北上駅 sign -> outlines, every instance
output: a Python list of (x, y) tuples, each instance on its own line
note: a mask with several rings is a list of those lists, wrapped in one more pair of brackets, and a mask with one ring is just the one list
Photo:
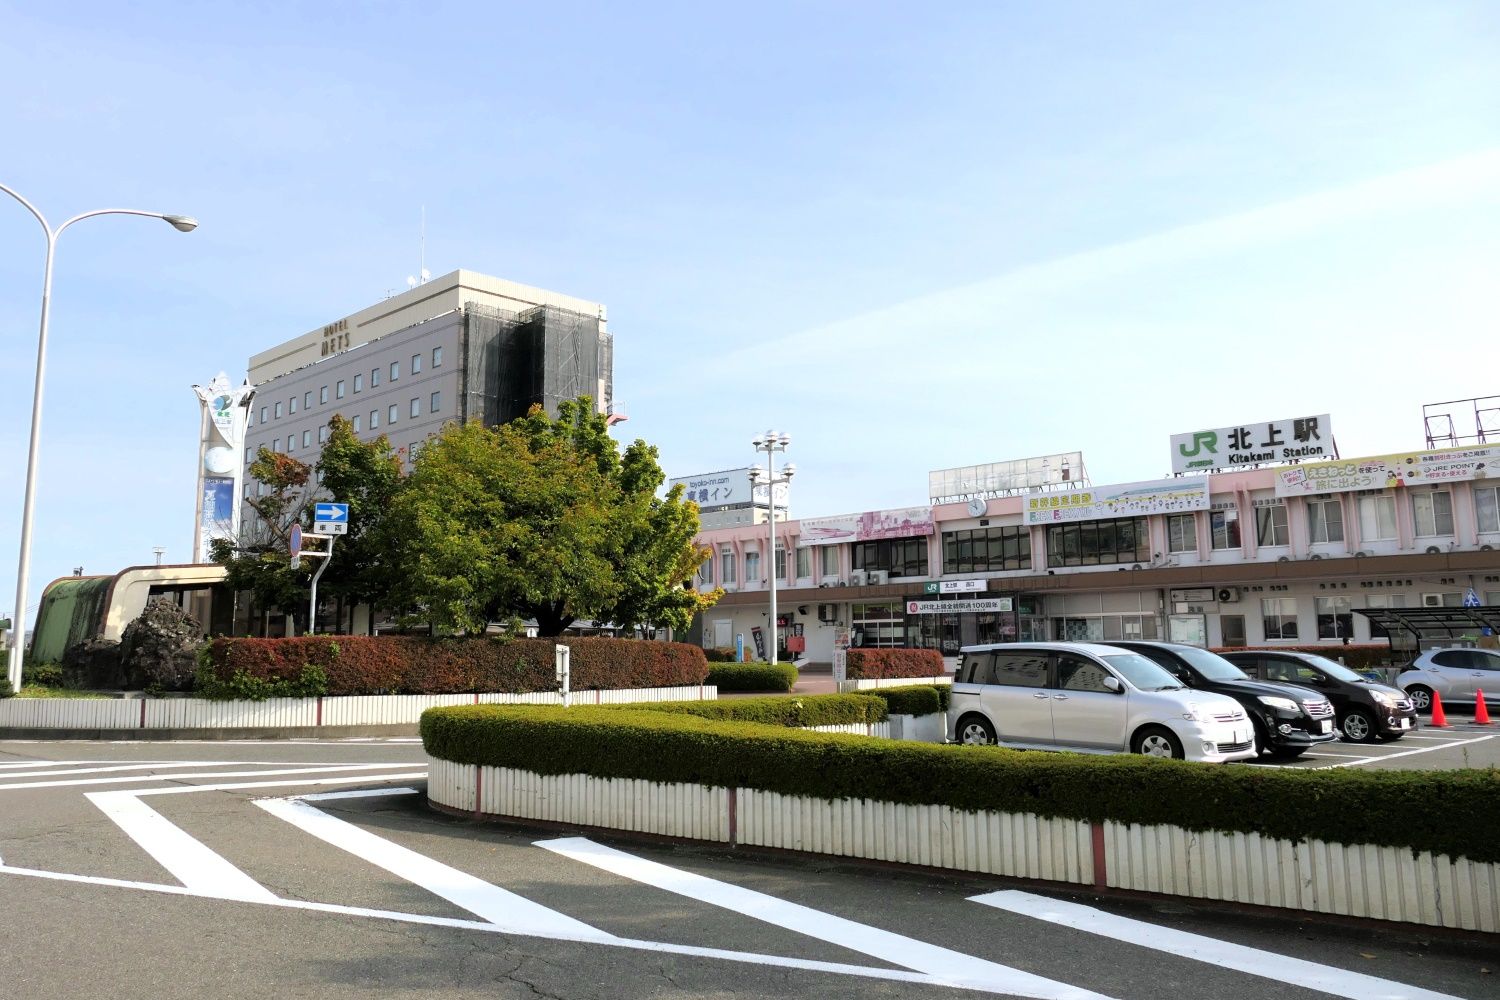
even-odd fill
[(1330, 415), (1324, 414), (1284, 420), (1270, 421), (1173, 435), (1171, 439), (1172, 467), (1175, 473), (1201, 472), (1271, 463), (1327, 459), (1335, 456)]

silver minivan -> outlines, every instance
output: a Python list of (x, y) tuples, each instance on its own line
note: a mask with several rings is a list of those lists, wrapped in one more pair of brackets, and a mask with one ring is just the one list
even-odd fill
[(1142, 655), (1106, 645), (1089, 643), (1035, 642), (971, 646), (961, 650), (949, 708), (949, 736), (952, 742), (1101, 753), (1129, 752), (1207, 762), (1223, 762), (1254, 758), (1257, 752), (1251, 723), (1240, 704), (1227, 696), (1186, 688), (1164, 668)]

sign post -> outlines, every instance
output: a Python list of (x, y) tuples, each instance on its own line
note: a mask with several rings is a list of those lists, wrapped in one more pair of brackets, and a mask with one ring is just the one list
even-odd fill
[[(311, 579), (310, 592), (308, 634), (316, 634), (318, 601), (317, 592), (320, 579), (330, 563), (336, 537), (348, 533), (348, 503), (319, 502), (314, 505), (313, 533), (327, 538), (326, 547), (321, 551), (307, 550), (306, 555), (323, 560)], [(302, 534), (300, 525), (294, 525), (292, 531), (293, 557), (293, 569), (300, 565)]]
[(570, 647), (560, 643), (555, 645), (555, 665), (557, 681), (559, 685), (563, 707), (567, 709), (570, 705)]
[(293, 524), (289, 536), (290, 568), (295, 569), (300, 568), (302, 547), (302, 530), (300, 524)]

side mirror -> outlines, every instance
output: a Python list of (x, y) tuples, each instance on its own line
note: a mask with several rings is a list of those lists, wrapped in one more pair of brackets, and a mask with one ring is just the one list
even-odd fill
[(1107, 690), (1117, 694), (1123, 692), (1123, 688), (1121, 682), (1116, 678), (1112, 676), (1108, 676), (1103, 679), (1103, 686)]

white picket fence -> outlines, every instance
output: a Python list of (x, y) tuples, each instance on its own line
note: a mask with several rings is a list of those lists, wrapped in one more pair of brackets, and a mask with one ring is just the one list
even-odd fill
[(837, 693), (856, 693), (860, 691), (885, 688), (925, 685), (951, 685), (953, 681), (952, 673), (931, 677), (889, 678), (867, 678), (836, 681)]
[(1197, 833), (1172, 826), (1144, 826), (1051, 819), (1028, 814), (964, 811), (937, 805), (913, 805), (873, 800), (825, 800), (764, 791), (578, 775), (544, 775), (512, 769), (459, 764), (429, 757), (428, 799), (438, 806), (478, 817), (511, 818), (913, 864), (981, 873), (1132, 890), (1490, 932), (1500, 931), (1500, 865), (1394, 848), (1277, 840), (1250, 834)]
[[(265, 701), (214, 701), (194, 698), (58, 699), (9, 698), (0, 701), (0, 729), (55, 730), (137, 730), (141, 729), (214, 730), (394, 725), (415, 724), (424, 710), (431, 707), (472, 704), (561, 704), (558, 691), (521, 694), (497, 693), (470, 694), (359, 696), (269, 699)], [(646, 702), (717, 700), (717, 688), (712, 685), (688, 685), (662, 688), (578, 691), (569, 696), (572, 705), (619, 704)]]

